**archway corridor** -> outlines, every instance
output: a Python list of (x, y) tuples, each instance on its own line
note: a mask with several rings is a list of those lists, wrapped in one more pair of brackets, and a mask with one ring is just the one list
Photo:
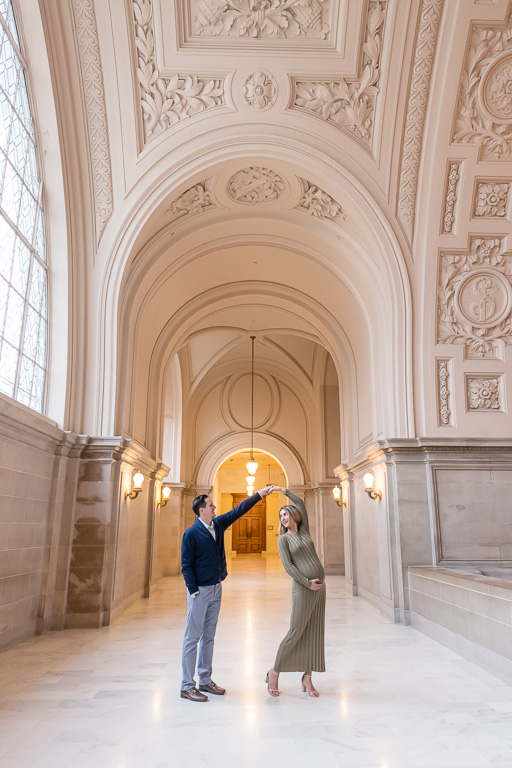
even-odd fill
[(288, 625), (290, 606), (290, 580), (275, 558), (245, 556), (232, 559), (226, 582), (214, 656), (214, 679), (227, 688), (228, 694), (200, 705), (179, 698), (181, 649), (186, 615), (185, 591), (181, 577), (162, 578), (150, 598), (133, 604), (114, 625), (96, 631), (68, 630), (30, 639), (0, 656), (0, 757), (2, 768), (235, 768), (280, 768), (284, 765), (305, 768), (315, 765), (330, 768), (436, 768), (443, 766), (508, 768), (512, 763), (512, 742), (510, 734), (511, 688), (409, 626), (392, 623), (367, 602), (354, 598), (345, 590), (342, 576), (327, 576), (326, 673), (315, 675), (321, 698), (312, 700), (300, 691), (300, 674), (282, 674), (279, 699), (268, 697), (263, 680)]

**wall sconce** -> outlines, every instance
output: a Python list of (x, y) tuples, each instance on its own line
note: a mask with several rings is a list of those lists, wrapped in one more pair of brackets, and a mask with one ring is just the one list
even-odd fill
[(166, 506), (169, 500), (171, 493), (172, 489), (168, 486), (163, 486), (161, 490), (161, 498), (159, 502), (158, 503), (159, 506), (164, 507)]
[(341, 499), (342, 488), (338, 485), (332, 489), (332, 491), (333, 497), (336, 504), (340, 507), (346, 507), (347, 503), (345, 499)]
[(380, 501), (382, 498), (382, 490), (377, 491), (373, 489), (374, 481), (374, 475), (369, 471), (364, 475), (363, 479), (365, 486), (364, 490), (368, 495), (371, 499), (375, 500), (378, 498)]
[(133, 486), (131, 491), (125, 489), (125, 498), (135, 499), (142, 491), (142, 483), (144, 480), (144, 476), (141, 472), (137, 471), (133, 477)]

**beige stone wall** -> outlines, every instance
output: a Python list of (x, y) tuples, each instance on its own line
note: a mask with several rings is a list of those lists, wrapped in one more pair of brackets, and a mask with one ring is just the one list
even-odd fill
[(55, 460), (53, 455), (63, 433), (52, 422), (0, 395), (0, 648), (7, 647), (34, 634), (38, 626), (38, 617), (44, 615), (45, 600), (52, 600), (54, 585), (46, 580), (52, 536), (52, 480)]
[(512, 469), (487, 467), (467, 469), (461, 466), (450, 469), (437, 469), (435, 473), (435, 508), (438, 522), (439, 540), (439, 561), (472, 561), (476, 560), (495, 561), (512, 560)]
[(411, 623), (419, 629), (478, 663), (508, 682), (512, 682), (512, 581), (443, 568), (415, 568), (410, 569), (409, 578), (411, 601)]

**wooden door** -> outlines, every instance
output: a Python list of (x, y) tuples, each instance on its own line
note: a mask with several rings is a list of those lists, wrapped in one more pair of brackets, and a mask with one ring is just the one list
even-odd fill
[[(242, 554), (253, 554), (260, 553), (266, 549), (266, 499), (264, 498), (259, 502), (241, 518), (232, 525), (232, 550)], [(244, 494), (233, 494), (233, 508), (247, 498)]]

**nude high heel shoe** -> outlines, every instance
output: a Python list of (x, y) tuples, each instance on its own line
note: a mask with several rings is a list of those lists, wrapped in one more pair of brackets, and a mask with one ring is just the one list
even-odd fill
[(307, 692), (310, 697), (318, 698), (319, 694), (313, 686), (312, 682), (311, 684), (311, 690), (308, 690), (304, 681), (306, 677), (307, 678), (311, 679), (311, 675), (306, 675), (308, 674), (304, 673), (301, 680), (302, 684), (302, 690), (303, 692)]
[(270, 685), (270, 673), (274, 670), (269, 670), (266, 675), (265, 684), (266, 682), (267, 686), (268, 692), (270, 696), (275, 697), (279, 696), (279, 692), (277, 688), (271, 688)]

